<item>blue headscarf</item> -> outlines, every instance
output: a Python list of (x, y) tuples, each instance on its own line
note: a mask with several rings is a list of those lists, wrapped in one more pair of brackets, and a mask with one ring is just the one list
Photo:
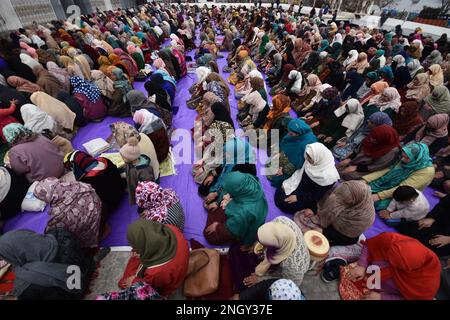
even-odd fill
[(153, 73), (153, 75), (160, 74), (163, 78), (164, 81), (168, 81), (172, 83), (175, 87), (176, 86), (176, 82), (174, 78), (173, 78), (166, 72), (160, 69)]
[(92, 103), (96, 103), (101, 97), (101, 92), (97, 86), (85, 80), (80, 77), (76, 76), (77, 77), (71, 77), (70, 80), (70, 84), (72, 85), (73, 89), (73, 94), (82, 94), (86, 96)]
[(227, 174), (232, 171), (235, 166), (239, 164), (254, 164), (256, 160), (253, 150), (249, 144), (244, 140), (240, 138), (236, 137), (225, 143), (223, 151), (224, 155), (223, 164), (223, 168), (221, 174), (218, 179), (215, 185), (210, 188), (210, 192), (217, 192), (222, 186), (223, 180), (226, 175)]
[(381, 73), (385, 73), (387, 76), (389, 80), (390, 80), (394, 79), (394, 75), (391, 67), (389, 66), (385, 66), (383, 67), (378, 71), (381, 75)]
[(291, 120), (288, 125), (288, 130), (298, 134), (298, 136), (292, 136), (286, 135), (282, 140), (280, 144), (280, 148), (283, 153), (287, 156), (292, 165), (293, 165), (298, 169), (302, 167), (304, 163), (304, 154), (306, 145), (317, 142), (317, 139), (308, 124), (302, 120), (297, 118)]

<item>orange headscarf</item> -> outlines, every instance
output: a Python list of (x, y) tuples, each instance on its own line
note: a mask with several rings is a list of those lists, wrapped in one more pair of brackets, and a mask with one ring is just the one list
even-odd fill
[(267, 116), (267, 119), (265, 124), (264, 127), (265, 130), (270, 130), (275, 122), (279, 117), (281, 115), (289, 112), (291, 109), (290, 105), (291, 101), (289, 97), (285, 95), (279, 94), (275, 96), (274, 96), (272, 100), (273, 105)]
[(382, 80), (376, 82), (371, 85), (371, 90), (365, 97), (360, 100), (361, 105), (363, 105), (368, 102), (371, 98), (382, 93), (384, 89), (388, 88), (389, 87), (388, 83)]

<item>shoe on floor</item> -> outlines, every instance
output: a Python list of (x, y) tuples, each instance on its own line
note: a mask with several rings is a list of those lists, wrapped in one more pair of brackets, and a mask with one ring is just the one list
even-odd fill
[(321, 274), (321, 278), (324, 282), (329, 283), (339, 279), (340, 275), (340, 266), (347, 266), (348, 262), (344, 259), (339, 257), (328, 259), (324, 265), (323, 270)]

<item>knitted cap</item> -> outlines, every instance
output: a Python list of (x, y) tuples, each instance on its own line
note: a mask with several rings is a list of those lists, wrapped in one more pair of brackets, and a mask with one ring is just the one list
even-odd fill
[(133, 137), (129, 137), (127, 141), (127, 145), (126, 143), (120, 150), (120, 153), (122, 157), (126, 159), (126, 160), (133, 161), (138, 160), (141, 155), (141, 151), (138, 145), (139, 142), (137, 138)]

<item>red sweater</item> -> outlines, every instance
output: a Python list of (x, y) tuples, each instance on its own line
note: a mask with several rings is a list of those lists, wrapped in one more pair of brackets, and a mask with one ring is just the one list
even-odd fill
[[(163, 265), (147, 268), (143, 278), (136, 277), (132, 283), (143, 282), (150, 284), (160, 295), (167, 297), (182, 285), (188, 269), (189, 257), (190, 253), (188, 243), (179, 229), (171, 225), (165, 225), (175, 233), (178, 245), (176, 253), (173, 259)], [(123, 289), (126, 287), (125, 280), (137, 274), (141, 264), (138, 257), (134, 256), (130, 258), (122, 278), (119, 282), (119, 287)]]

